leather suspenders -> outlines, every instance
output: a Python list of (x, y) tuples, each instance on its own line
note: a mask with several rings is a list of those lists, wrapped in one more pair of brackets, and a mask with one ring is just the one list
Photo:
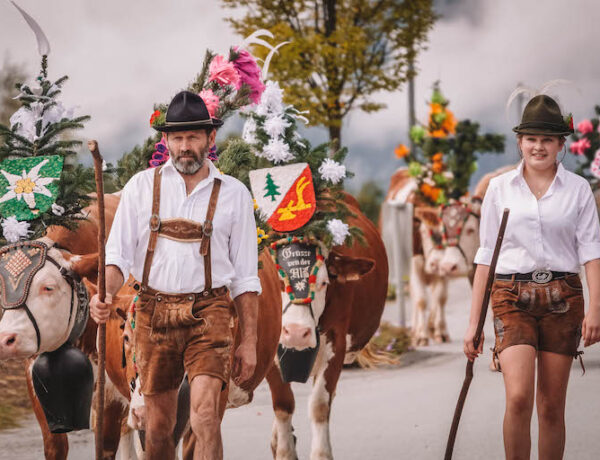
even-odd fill
[(196, 222), (185, 219), (166, 219), (161, 222), (159, 211), (160, 207), (161, 178), (160, 173), (161, 167), (157, 167), (154, 174), (153, 191), (152, 212), (149, 223), (150, 229), (150, 234), (145, 258), (140, 291), (145, 291), (148, 287), (148, 280), (158, 237), (160, 236), (178, 241), (187, 241), (191, 242), (200, 241), (200, 252), (204, 260), (205, 284), (203, 293), (208, 294), (212, 287), (211, 262), (211, 249), (210, 244), (213, 228), (213, 221), (221, 185), (221, 179), (215, 178), (209, 201), (205, 222), (201, 225)]

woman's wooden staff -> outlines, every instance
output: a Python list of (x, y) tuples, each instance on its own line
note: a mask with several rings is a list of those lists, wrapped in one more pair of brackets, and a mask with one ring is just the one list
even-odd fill
[[(100, 302), (104, 302), (106, 294), (105, 275), (105, 214), (103, 180), (103, 160), (98, 149), (97, 141), (91, 139), (87, 144), (94, 160), (95, 177), (97, 194), (97, 203), (99, 215), (98, 244), (98, 295)], [(96, 413), (95, 450), (96, 460), (103, 460), (103, 423), (105, 376), (106, 336), (106, 324), (99, 324), (97, 332), (98, 362), (97, 396)]]
[[(493, 283), (495, 275), (495, 270), (506, 227), (509, 213), (509, 209), (504, 209), (496, 243), (489, 270), (482, 306), (476, 331), (473, 340), (474, 349), (477, 350), (479, 346), (488, 308)], [(457, 403), (447, 443), (444, 460), (451, 460), (458, 427), (463, 408), (469, 387), (473, 377), (473, 369), (474, 361), (468, 361), (466, 367), (466, 374)]]

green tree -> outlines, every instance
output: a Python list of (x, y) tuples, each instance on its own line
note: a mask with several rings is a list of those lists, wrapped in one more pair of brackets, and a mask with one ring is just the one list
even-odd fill
[[(225, 6), (231, 8), (245, 8), (245, 15), (232, 17), (229, 21), (237, 33), (245, 37), (258, 29), (267, 29), (280, 41), (290, 41), (288, 45), (281, 47), (276, 58), (271, 62), (270, 71), (273, 79), (284, 83), (286, 87), (286, 101), (301, 110), (309, 110), (311, 124), (327, 126), (331, 141), (341, 142), (342, 121), (351, 110), (357, 108), (366, 112), (373, 112), (384, 108), (385, 104), (373, 102), (372, 95), (378, 91), (396, 91), (410, 74), (409, 65), (424, 48), (428, 33), (436, 19), (431, 0), (245, 0), (222, 0)], [(263, 59), (267, 52), (256, 47), (252, 52)]]
[(360, 210), (376, 225), (378, 225), (378, 221), (380, 208), (384, 198), (384, 192), (375, 181), (366, 181), (362, 186), (357, 196), (356, 197), (360, 207)]
[(280, 195), (279, 188), (274, 182), (272, 177), (270, 173), (268, 173), (266, 177), (266, 183), (265, 190), (267, 193), (263, 196), (266, 197), (271, 197), (272, 201), (276, 201), (276, 195)]

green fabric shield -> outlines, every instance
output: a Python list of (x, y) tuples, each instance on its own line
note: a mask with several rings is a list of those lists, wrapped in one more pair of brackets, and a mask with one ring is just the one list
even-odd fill
[(43, 156), (5, 160), (0, 165), (0, 215), (5, 218), (13, 216), (19, 221), (30, 220), (37, 218), (51, 207), (56, 201), (59, 189), (59, 181), (63, 167), (63, 157), (59, 155)]

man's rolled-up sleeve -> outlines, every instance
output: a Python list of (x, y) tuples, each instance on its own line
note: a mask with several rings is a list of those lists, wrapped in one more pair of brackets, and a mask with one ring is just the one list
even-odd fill
[(106, 245), (106, 265), (116, 265), (120, 270), (126, 282), (128, 278), (132, 267), (134, 263), (134, 257), (138, 239), (137, 224), (137, 208), (134, 201), (132, 186), (132, 180), (130, 180), (122, 190), (121, 197), (113, 222)]
[(229, 242), (229, 250), (230, 260), (234, 268), (235, 273), (230, 286), (232, 297), (234, 298), (246, 292), (255, 292), (259, 294), (262, 292), (260, 281), (258, 277), (258, 252), (256, 222), (254, 216), (254, 210), (252, 198), (248, 190), (244, 189), (240, 195), (239, 206), (236, 211)]
[(484, 197), (481, 208), (480, 231), (480, 246), (475, 256), (474, 263), (480, 265), (491, 265), (492, 258), (495, 245), (495, 240), (499, 229), (500, 221), (498, 211), (496, 205), (496, 192), (492, 182), (491, 182)]
[(600, 258), (600, 223), (598, 218), (598, 214), (594, 197), (589, 184), (584, 184), (583, 199), (580, 200), (581, 206), (578, 213), (578, 218), (576, 230), (577, 246), (578, 257), (581, 266), (592, 260)]

